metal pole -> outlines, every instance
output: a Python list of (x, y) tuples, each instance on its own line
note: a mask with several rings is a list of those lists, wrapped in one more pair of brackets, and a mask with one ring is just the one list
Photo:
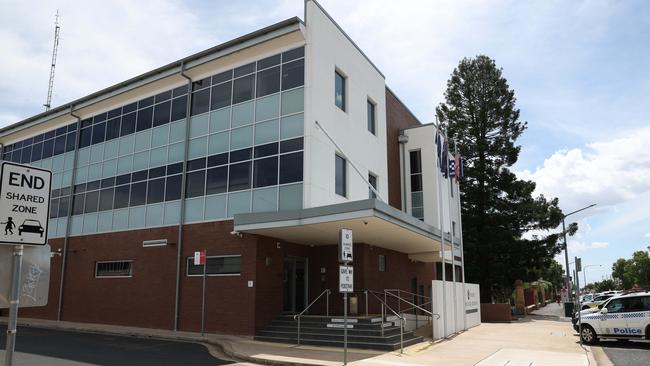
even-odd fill
[[(581, 321), (581, 315), (580, 304), (578, 304), (578, 317), (579, 337), (580, 344), (582, 345), (581, 330), (582, 332)], [(577, 270), (577, 265), (576, 267), (576, 281), (578, 292), (580, 288), (578, 273)], [(577, 258), (576, 256), (576, 260), (577, 262)], [(578, 296), (578, 300), (579, 302), (579, 298)]]
[(383, 303), (381, 306), (381, 336), (384, 337), (384, 322), (385, 306)]
[(206, 291), (206, 284), (207, 262), (207, 249), (203, 252), (205, 253), (205, 257), (203, 273), (202, 294), (201, 320), (201, 334), (203, 337), (205, 330), (205, 313)]
[(565, 271), (566, 275), (565, 280), (565, 286), (567, 290), (568, 301), (566, 302), (571, 302), (570, 278), (570, 273), (568, 255), (568, 248), (566, 234), (565, 221), (565, 217), (567, 216), (564, 216), (562, 220), (562, 226), (564, 242), (565, 260), (565, 266), (566, 264)]
[[(446, 338), (447, 334), (446, 298), (446, 254), (444, 234), (443, 221), (442, 189), (441, 188), (442, 175), (440, 169), (436, 173), (436, 181), (438, 196), (438, 208), (439, 224), (441, 241), (442, 265), (441, 264), (442, 272), (442, 303), (443, 331), (442, 338)], [(436, 124), (436, 133), (441, 133), (440, 127)], [(440, 161), (440, 165), (444, 162)], [(436, 161), (441, 160), (437, 158)]]
[(348, 309), (347, 311), (348, 303), (348, 297), (347, 292), (344, 292), (344, 360), (343, 364), (347, 366), (347, 342), (348, 334), (347, 330), (348, 316)]
[(13, 358), (15, 347), (17, 328), (17, 322), (20, 293), (19, 289), (20, 285), (20, 279), (23, 255), (23, 245), (15, 245), (13, 248), (13, 268), (11, 290), (10, 310), (7, 328), (7, 334), (5, 360), (5, 366), (13, 366)]
[(400, 354), (403, 354), (403, 338), (404, 322), (404, 318), (402, 315), (402, 318), (400, 320), (400, 344), (401, 348), (400, 349)]
[(297, 338), (297, 344), (300, 345), (300, 316), (298, 316), (298, 321)]
[(366, 314), (367, 318), (369, 316), (368, 305), (368, 294), (367, 290), (364, 291), (365, 299), (365, 306)]
[(326, 316), (329, 317), (329, 302), (330, 290), (328, 290), (326, 296)]

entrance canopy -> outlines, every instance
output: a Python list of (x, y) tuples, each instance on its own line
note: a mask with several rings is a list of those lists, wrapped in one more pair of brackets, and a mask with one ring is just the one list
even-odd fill
[[(341, 228), (353, 229), (354, 242), (367, 244), (409, 254), (414, 259), (427, 262), (440, 261), (440, 230), (384, 203), (375, 199), (356, 201), (291, 211), (239, 214), (234, 215), (234, 231), (262, 235), (304, 245), (332, 245), (338, 243), (338, 233)], [(449, 234), (445, 233), (445, 241), (450, 251)]]

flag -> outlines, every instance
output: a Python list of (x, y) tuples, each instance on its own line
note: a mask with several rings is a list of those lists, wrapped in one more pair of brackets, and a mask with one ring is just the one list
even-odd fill
[(441, 158), (442, 159), (441, 170), (442, 173), (445, 178), (448, 178), (449, 170), (449, 168), (448, 143), (446, 139), (445, 139), (442, 145), (442, 149)]
[(463, 158), (458, 153), (458, 162), (457, 166), (458, 172), (458, 179), (460, 179), (464, 177), (463, 168)]
[(442, 167), (442, 151), (441, 140), (439, 130), (436, 130), (435, 142), (437, 151), (437, 162), (439, 167)]
[(452, 178), (457, 177), (456, 163), (457, 159), (455, 157), (454, 159), (449, 161), (449, 176)]
[(201, 265), (205, 265), (206, 263), (206, 252), (205, 250), (202, 250), (194, 252), (194, 265), (196, 266)]

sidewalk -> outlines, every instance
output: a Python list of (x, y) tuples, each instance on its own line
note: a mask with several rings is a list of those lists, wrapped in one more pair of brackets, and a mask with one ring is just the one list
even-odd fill
[[(423, 342), (404, 349), (404, 355), (397, 351), (385, 353), (376, 351), (352, 349), (348, 350), (348, 363), (359, 366), (382, 365), (413, 366), (430, 365), (468, 366), (473, 365), (487, 366), (494, 365), (529, 365), (533, 361), (535, 366), (582, 365), (597, 365), (589, 348), (581, 348), (569, 322), (550, 320), (550, 316), (530, 316), (516, 322), (505, 324), (483, 324), (447, 340), (434, 343)], [(203, 343), (217, 348), (227, 356), (242, 361), (256, 364), (277, 365), (342, 365), (343, 349), (323, 347), (290, 345), (255, 341), (249, 337), (209, 334), (204, 337), (197, 333), (95, 324), (63, 322), (35, 319), (20, 319), (18, 324), (46, 328), (176, 340)], [(0, 318), (0, 322), (6, 323), (6, 318)]]

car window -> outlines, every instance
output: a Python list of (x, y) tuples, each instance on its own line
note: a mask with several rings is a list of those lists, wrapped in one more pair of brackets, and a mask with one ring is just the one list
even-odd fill
[(624, 306), (623, 299), (616, 299), (609, 302), (606, 307), (608, 309), (608, 313), (616, 313), (623, 312), (624, 310)]
[(643, 297), (642, 297), (644, 304), (644, 310), (649, 311), (650, 311), (650, 296), (645, 296)]
[(640, 297), (632, 297), (634, 298), (629, 298), (625, 299), (625, 305), (626, 311), (631, 312), (643, 311), (644, 309), (644, 303), (642, 298)]

